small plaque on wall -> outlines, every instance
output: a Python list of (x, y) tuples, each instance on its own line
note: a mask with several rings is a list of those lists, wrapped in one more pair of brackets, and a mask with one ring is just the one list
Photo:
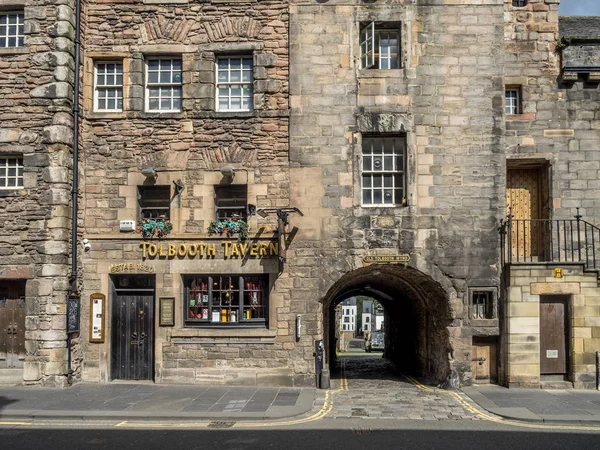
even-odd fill
[(93, 343), (103, 343), (105, 339), (104, 317), (105, 313), (105, 295), (101, 293), (95, 293), (90, 296), (90, 312), (89, 341)]
[(174, 305), (175, 301), (174, 297), (169, 297), (165, 298), (159, 298), (159, 313), (160, 311), (159, 324), (161, 326), (171, 326), (171, 327), (175, 325), (174, 318)]

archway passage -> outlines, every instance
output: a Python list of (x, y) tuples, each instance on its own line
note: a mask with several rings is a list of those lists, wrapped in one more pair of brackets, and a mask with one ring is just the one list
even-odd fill
[(367, 296), (376, 300), (384, 307), (384, 319), (385, 347), (383, 356), (394, 364), (399, 372), (425, 378), (433, 382), (442, 382), (450, 371), (450, 355), (452, 351), (448, 328), (452, 322), (451, 314), (448, 298), (441, 286), (430, 277), (414, 268), (394, 265), (381, 265), (377, 264), (361, 268), (346, 274), (332, 286), (324, 300), (324, 342), (329, 370), (335, 370), (337, 361), (336, 352), (336, 306), (345, 300), (357, 296)]

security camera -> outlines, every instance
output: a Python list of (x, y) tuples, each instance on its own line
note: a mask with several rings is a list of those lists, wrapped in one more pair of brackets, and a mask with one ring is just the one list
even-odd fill
[(82, 241), (83, 247), (85, 252), (86, 251), (90, 251), (91, 249), (91, 244), (90, 244), (88, 239), (86, 238), (85, 237)]

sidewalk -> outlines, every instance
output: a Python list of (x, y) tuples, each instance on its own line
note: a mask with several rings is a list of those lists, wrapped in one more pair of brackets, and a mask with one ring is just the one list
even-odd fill
[(505, 418), (524, 421), (554, 423), (573, 423), (600, 424), (600, 392), (588, 390), (574, 390), (510, 389), (495, 385), (482, 385), (462, 388), (463, 392), (481, 407), (489, 412)]
[(18, 387), (0, 387), (0, 419), (76, 419), (99, 420), (113, 419), (134, 420), (210, 420), (215, 419), (248, 420), (274, 419), (301, 415), (311, 410), (315, 396), (315, 388), (282, 388), (176, 385), (113, 383), (101, 384), (80, 383), (68, 388)]

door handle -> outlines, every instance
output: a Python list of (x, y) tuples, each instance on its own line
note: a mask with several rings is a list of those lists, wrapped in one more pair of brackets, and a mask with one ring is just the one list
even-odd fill
[(133, 339), (137, 339), (137, 334), (138, 333), (134, 332), (131, 334), (131, 338)]
[(480, 358), (472, 358), (472, 361), (475, 362), (475, 361), (478, 362), (479, 365), (483, 365), (483, 364), (486, 360), (487, 359), (482, 357)]
[(146, 337), (146, 333), (142, 332), (140, 336), (140, 340), (144, 340)]

